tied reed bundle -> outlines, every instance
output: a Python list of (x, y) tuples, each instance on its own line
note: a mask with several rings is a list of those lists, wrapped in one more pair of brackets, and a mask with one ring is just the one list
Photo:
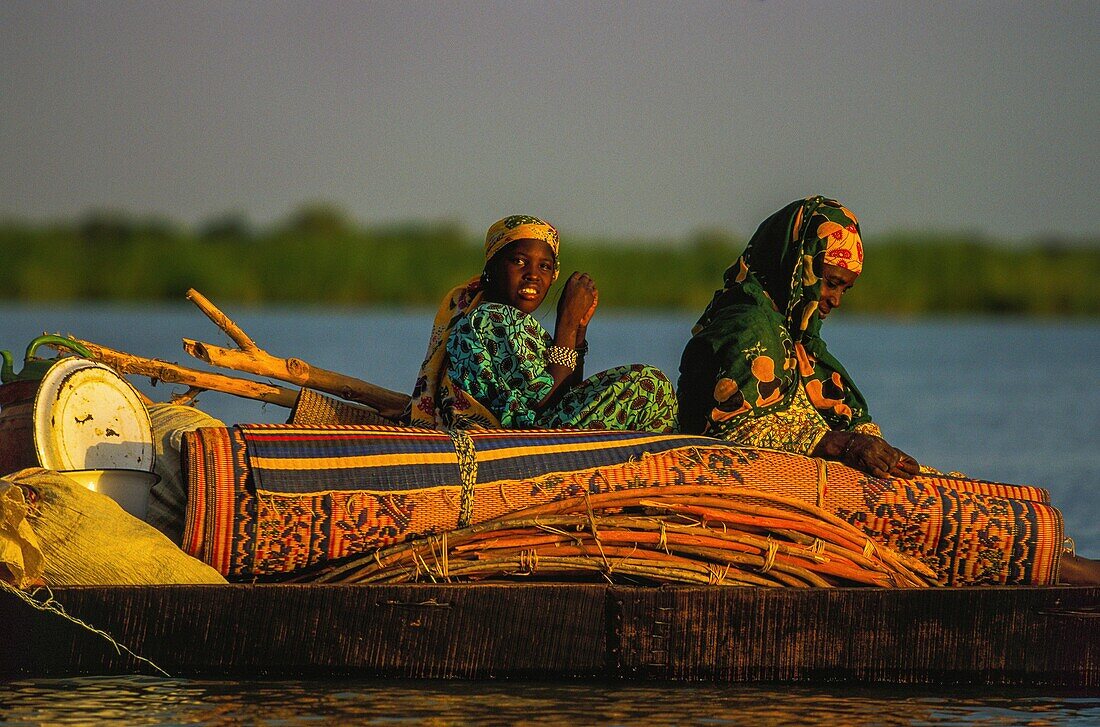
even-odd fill
[(853, 526), (804, 501), (750, 488), (705, 486), (663, 486), (639, 488), (575, 497), (517, 511), (472, 526), (354, 556), (297, 579), (313, 582), (369, 583), (460, 582), (523, 577), (556, 580), (601, 576), (611, 583), (794, 587), (870, 586), (883, 587), (923, 587), (937, 584), (933, 571), (918, 561), (873, 542)]

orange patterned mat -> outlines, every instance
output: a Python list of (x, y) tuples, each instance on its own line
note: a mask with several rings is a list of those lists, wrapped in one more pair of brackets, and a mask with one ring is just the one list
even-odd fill
[[(839, 464), (776, 451), (732, 447), (721, 443), (684, 445), (683, 437), (667, 436), (667, 450), (651, 443), (642, 455), (626, 455), (617, 463), (546, 472), (532, 463), (530, 475), (490, 481), (470, 480), (462, 458), (476, 458), (493, 436), (493, 447), (500, 447), (504, 432), (468, 432), (471, 453), (455, 452), (451, 470), (439, 470), (440, 454), (429, 456), (434, 479), (423, 477), (427, 455), (415, 452), (389, 455), (386, 487), (328, 489), (318, 484), (294, 488), (307, 491), (275, 491), (258, 487), (252, 472), (256, 459), (241, 428), (212, 428), (185, 434), (183, 446), (190, 491), (183, 548), (227, 576), (238, 580), (296, 571), (341, 557), (491, 519), (501, 514), (571, 496), (657, 485), (701, 485), (756, 488), (801, 499), (833, 513), (878, 541), (929, 565), (945, 585), (1008, 584), (1046, 585), (1055, 581), (1063, 534), (1063, 519), (1044, 489), (925, 474), (908, 481), (874, 478)], [(424, 430), (344, 426), (333, 431), (396, 435)], [(522, 455), (525, 433), (517, 432), (509, 445)], [(309, 466), (291, 458), (284, 473)], [(556, 468), (569, 460), (565, 453), (552, 462)], [(340, 468), (340, 460), (328, 458), (325, 466)], [(363, 460), (349, 454), (357, 467)]]

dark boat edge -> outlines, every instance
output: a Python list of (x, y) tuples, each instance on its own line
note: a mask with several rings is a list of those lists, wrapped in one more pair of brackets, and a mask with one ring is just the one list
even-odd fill
[[(987, 587), (920, 589), (778, 589), (714, 587), (634, 587), (598, 584), (483, 583), (479, 584), (136, 586), (54, 588), (51, 597), (70, 615), (110, 635), (118, 643), (173, 676), (225, 678), (351, 676), (375, 678), (558, 679), (986, 685), (1019, 685), (1076, 688), (1100, 688), (1100, 587)], [(92, 631), (5, 593), (0, 599), (0, 620), (7, 634), (0, 652), (0, 678), (161, 673)]]

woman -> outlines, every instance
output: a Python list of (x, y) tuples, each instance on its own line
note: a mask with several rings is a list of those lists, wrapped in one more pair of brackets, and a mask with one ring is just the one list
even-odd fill
[(411, 423), (435, 427), (546, 428), (563, 427), (671, 432), (676, 426), (676, 400), (671, 383), (663, 373), (651, 366), (635, 365), (614, 368), (583, 379), (587, 327), (598, 305), (598, 290), (588, 274), (573, 272), (558, 302), (554, 336), (550, 336), (533, 316), (559, 274), (557, 229), (535, 216), (509, 216), (492, 225), (486, 236), (483, 274), (452, 290), (445, 298), (436, 317), (428, 349), (407, 413)]
[(679, 390), (681, 425), (683, 432), (703, 433), (723, 439), (838, 461), (877, 476), (911, 477), (920, 470), (916, 460), (886, 442), (868, 414), (865, 401), (840, 363), (829, 353), (819, 334), (822, 321), (841, 301), (862, 270), (863, 250), (857, 218), (838, 202), (818, 196), (792, 203), (762, 222), (741, 257), (725, 272), (725, 287), (716, 294), (695, 327), (682, 357)]
[[(725, 282), (698, 322), (682, 357), (679, 384), (680, 421), (683, 432), (703, 433), (726, 440), (837, 461), (879, 478), (901, 478), (867, 483), (861, 505), (839, 515), (904, 551), (920, 552), (916, 545), (931, 538), (939, 543), (935, 553), (956, 570), (960, 582), (998, 582), (988, 572), (1009, 573), (1024, 583), (1029, 560), (1038, 549), (1057, 547), (1061, 515), (1052, 515), (1058, 526), (1036, 533), (1037, 523), (1051, 521), (1035, 515), (1044, 506), (997, 496), (995, 485), (985, 494), (984, 486), (926, 479), (914, 487), (904, 482), (920, 472), (936, 473), (886, 442), (868, 413), (866, 402), (840, 363), (829, 353), (820, 335), (821, 324), (857, 280), (863, 266), (863, 248), (857, 218), (837, 201), (817, 196), (791, 203), (761, 223), (742, 255), (725, 273)], [(1072, 583), (1100, 583), (1100, 563), (1067, 552), (1060, 558), (1060, 580)], [(936, 516), (951, 507), (964, 509), (977, 530), (972, 534), (954, 533), (954, 538), (935, 536)], [(994, 544), (1003, 541), (1017, 546), (1000, 548), (1013, 553), (1009, 563), (996, 559)], [(896, 532), (900, 522), (908, 522), (911, 531)]]

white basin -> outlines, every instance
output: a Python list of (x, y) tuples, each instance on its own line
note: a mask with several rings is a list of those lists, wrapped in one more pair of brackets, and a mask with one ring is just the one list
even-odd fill
[(121, 506), (124, 510), (135, 517), (145, 520), (152, 486), (160, 480), (160, 476), (150, 471), (125, 469), (86, 469), (84, 470), (66, 470), (61, 472), (91, 490), (108, 496)]

